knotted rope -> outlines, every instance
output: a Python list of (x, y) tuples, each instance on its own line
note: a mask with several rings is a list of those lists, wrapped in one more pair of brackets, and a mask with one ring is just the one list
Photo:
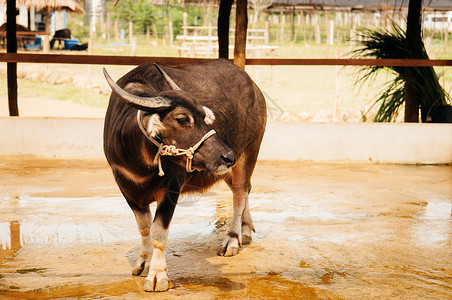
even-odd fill
[(154, 159), (154, 163), (158, 164), (159, 170), (159, 176), (164, 176), (164, 172), (162, 168), (161, 161), (161, 156), (179, 156), (186, 155), (187, 158), (186, 163), (186, 172), (193, 172), (192, 163), (195, 151), (201, 146), (203, 142), (211, 136), (216, 133), (215, 130), (211, 130), (204, 135), (198, 143), (191, 147), (187, 149), (180, 149), (173, 145), (165, 145), (162, 143), (160, 143), (147, 132), (143, 126), (142, 121), (142, 111), (138, 109), (137, 116), (137, 122), (141, 131), (152, 143), (158, 147), (158, 151)]

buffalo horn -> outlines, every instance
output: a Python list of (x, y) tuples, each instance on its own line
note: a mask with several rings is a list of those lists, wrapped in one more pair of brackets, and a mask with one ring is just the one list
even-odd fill
[(181, 90), (181, 89), (169, 76), (157, 63), (154, 63), (155, 66), (163, 76), (164, 77), (166, 81), (170, 86), (173, 90)]
[(149, 109), (164, 108), (172, 106), (169, 100), (165, 98), (157, 96), (158, 97), (143, 97), (131, 94), (120, 87), (109, 75), (105, 68), (103, 68), (103, 72), (106, 79), (115, 94), (116, 94), (127, 103), (132, 105), (140, 109), (145, 109), (143, 110)]

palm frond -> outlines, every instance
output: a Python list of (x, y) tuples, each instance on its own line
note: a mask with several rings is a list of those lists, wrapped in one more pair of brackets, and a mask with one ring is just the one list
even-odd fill
[[(428, 55), (422, 42), (421, 47), (414, 49), (408, 49), (406, 46), (406, 35), (401, 27), (393, 23), (390, 30), (365, 30), (360, 35), (360, 46), (356, 49), (352, 51), (352, 58), (391, 59), (416, 58), (421, 59), (428, 59)], [(405, 96), (404, 87), (406, 79), (406, 67), (365, 66), (360, 69), (360, 74), (355, 81), (355, 85), (363, 85), (364, 83), (374, 79), (379, 71), (385, 70), (395, 75), (394, 81), (387, 84), (384, 89), (378, 97), (372, 100), (373, 106), (380, 105), (376, 116), (374, 122), (388, 122), (395, 121), (400, 110), (404, 102)], [(449, 95), (440, 84), (437, 76), (433, 67), (412, 67), (414, 71), (413, 79), (416, 92), (419, 96), (421, 106), (426, 107), (441, 105), (450, 104), (451, 100)]]

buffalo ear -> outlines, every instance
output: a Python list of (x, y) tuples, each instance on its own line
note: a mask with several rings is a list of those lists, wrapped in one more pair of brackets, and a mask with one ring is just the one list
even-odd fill
[[(133, 94), (120, 87), (109, 75), (105, 68), (103, 70), (105, 78), (115, 94), (123, 101), (129, 105), (141, 110), (150, 111), (154, 111), (160, 109), (164, 109), (168, 108), (172, 106), (172, 102), (169, 98), (162, 96), (149, 97), (139, 96), (134, 93), (136, 92), (139, 94), (145, 92), (145, 88), (143, 86), (139, 87), (140, 83), (130, 83), (125, 87), (129, 90), (133, 90)], [(138, 88), (139, 91), (137, 91), (133, 88)]]

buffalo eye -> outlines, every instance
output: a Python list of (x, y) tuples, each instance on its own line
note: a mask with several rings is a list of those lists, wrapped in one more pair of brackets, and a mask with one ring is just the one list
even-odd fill
[(179, 123), (178, 124), (182, 125), (186, 125), (190, 123), (190, 121), (188, 117), (179, 117), (175, 120)]

